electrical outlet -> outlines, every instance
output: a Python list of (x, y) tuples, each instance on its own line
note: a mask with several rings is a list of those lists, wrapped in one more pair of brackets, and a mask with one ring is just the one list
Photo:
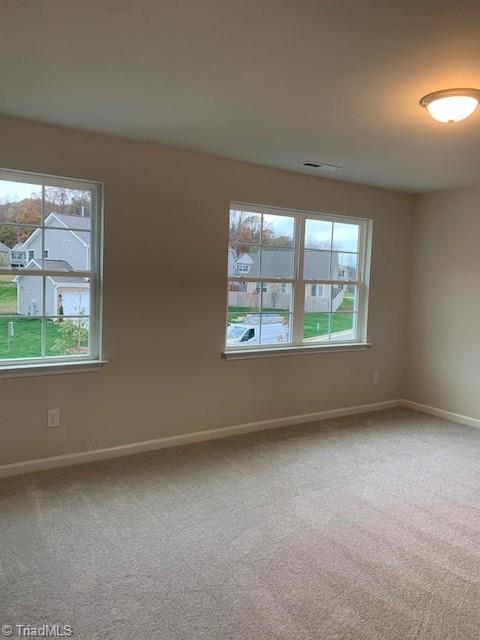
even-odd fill
[(47, 424), (48, 428), (53, 428), (60, 427), (60, 409), (58, 408), (56, 409), (49, 409), (47, 415)]
[(372, 380), (373, 384), (379, 384), (380, 382), (380, 372), (378, 371), (374, 371)]

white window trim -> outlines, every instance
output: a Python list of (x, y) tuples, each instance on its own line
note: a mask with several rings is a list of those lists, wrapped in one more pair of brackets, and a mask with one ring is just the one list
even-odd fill
[(63, 361), (61, 362), (42, 362), (35, 364), (21, 364), (13, 367), (5, 366), (0, 366), (0, 378), (32, 377), (39, 375), (53, 375), (73, 373), (79, 373), (97, 371), (101, 370), (108, 361), (99, 359), (97, 360), (83, 360), (72, 362)]
[(229, 360), (287, 356), (298, 355), (313, 355), (322, 353), (349, 351), (359, 351), (369, 349), (372, 343), (354, 342), (349, 343), (345, 342), (340, 343), (330, 343), (326, 344), (297, 346), (293, 345), (285, 345), (269, 347), (266, 345), (261, 348), (251, 348), (233, 349), (227, 350), (222, 353), (222, 358)]
[[(68, 188), (66, 189), (92, 190), (91, 235), (90, 269), (85, 271), (77, 270), (67, 273), (72, 276), (88, 277), (90, 281), (90, 332), (89, 337), (90, 351), (84, 356), (49, 356), (44, 354), (37, 358), (0, 359), (0, 377), (15, 377), (19, 376), (59, 373), (68, 373), (99, 370), (107, 361), (102, 358), (102, 301), (103, 267), (103, 184), (97, 181), (80, 179), (0, 168), (0, 180)], [(0, 275), (18, 276), (23, 275), (48, 276), (66, 276), (65, 272), (45, 269), (35, 270), (20, 268), (0, 269)], [(46, 219), (45, 210), (42, 211), (41, 225), (34, 225), (44, 232)], [(42, 345), (45, 339), (45, 323), (42, 321)], [(44, 235), (42, 235), (42, 255), (44, 255)], [(45, 312), (45, 299), (43, 299), (43, 311)], [(45, 313), (38, 317), (45, 318)], [(32, 226), (30, 225), (14, 225), (18, 226)]]
[[(256, 282), (286, 282), (292, 284), (293, 292), (292, 316), (293, 320), (292, 343), (276, 345), (255, 345), (240, 347), (227, 347), (225, 343), (222, 355), (225, 359), (242, 359), (252, 357), (268, 357), (278, 355), (296, 355), (337, 351), (349, 351), (366, 349), (371, 346), (368, 337), (368, 313), (371, 258), (373, 227), (373, 220), (369, 218), (349, 216), (334, 213), (328, 214), (296, 209), (289, 209), (234, 201), (230, 203), (229, 211), (233, 209), (255, 213), (289, 216), (295, 218), (294, 235), (294, 248), (295, 262), (293, 278), (253, 277), (227, 275), (227, 292), (226, 309), (228, 314), (228, 281)], [(337, 221), (359, 225), (359, 237), (357, 275), (357, 280), (349, 280), (303, 279), (305, 219), (313, 219), (329, 221)], [(306, 343), (303, 339), (303, 321), (305, 297), (305, 286), (314, 284), (327, 285), (331, 284), (356, 285), (358, 290), (356, 338), (352, 340), (336, 341), (332, 340), (327, 343)]]

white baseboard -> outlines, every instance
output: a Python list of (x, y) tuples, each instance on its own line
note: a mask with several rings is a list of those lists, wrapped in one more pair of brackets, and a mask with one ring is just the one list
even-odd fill
[(280, 427), (313, 422), (339, 417), (377, 411), (396, 407), (402, 404), (403, 400), (386, 401), (287, 417), (254, 422), (214, 429), (198, 431), (186, 434), (161, 438), (135, 443), (94, 450), (71, 453), (7, 464), (0, 465), (0, 477), (4, 477), (59, 467), (74, 465), (105, 459), (187, 444), (202, 441), (209, 440)]
[(480, 429), (480, 419), (475, 418), (452, 412), (416, 402), (406, 399), (400, 400), (399, 405), (408, 408), (424, 413), (439, 417), (455, 422)]

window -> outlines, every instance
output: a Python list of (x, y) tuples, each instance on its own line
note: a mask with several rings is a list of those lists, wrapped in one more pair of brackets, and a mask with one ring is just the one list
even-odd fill
[[(290, 346), (299, 347), (351, 344), (367, 342), (366, 323), (368, 296), (369, 262), (372, 222), (366, 219), (327, 215), (232, 203), (230, 210), (229, 229), (229, 243), (226, 350), (269, 348)], [(249, 276), (239, 275), (238, 262), (249, 265)], [(243, 288), (237, 287), (240, 279), (245, 284)]]
[(314, 297), (322, 297), (323, 295), (323, 285), (319, 284), (313, 284), (315, 285), (311, 285), (311, 296)]
[(0, 169), (0, 245), (11, 249), (7, 259), (0, 257), (0, 366), (28, 365), (96, 360), (100, 360), (101, 240), (101, 185), (94, 183)]
[(245, 274), (249, 272), (249, 266), (247, 265), (238, 264), (237, 267), (237, 273), (241, 273)]

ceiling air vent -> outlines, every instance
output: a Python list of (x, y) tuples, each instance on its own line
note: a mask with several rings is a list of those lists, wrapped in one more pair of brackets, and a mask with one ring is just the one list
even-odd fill
[(320, 169), (328, 171), (337, 171), (341, 169), (342, 169), (342, 167), (334, 165), (323, 163), (316, 162), (312, 161), (305, 161), (298, 163), (301, 165), (310, 168)]

